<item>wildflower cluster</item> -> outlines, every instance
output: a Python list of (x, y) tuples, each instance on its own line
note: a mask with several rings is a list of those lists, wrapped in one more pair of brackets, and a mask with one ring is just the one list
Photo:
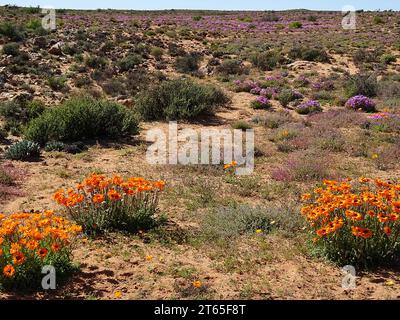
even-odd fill
[(149, 181), (141, 177), (132, 177), (124, 180), (121, 176), (115, 175), (110, 178), (103, 175), (93, 174), (77, 185), (76, 190), (70, 188), (66, 193), (63, 189), (58, 191), (53, 195), (53, 199), (59, 204), (63, 206), (74, 221), (83, 226), (84, 230), (87, 234), (94, 234), (101, 233), (109, 229), (124, 230), (135, 232), (141, 229), (148, 229), (154, 226), (157, 222), (155, 216), (157, 209), (159, 193), (164, 189), (165, 181)]
[(321, 251), (329, 258), (339, 263), (367, 266), (389, 262), (396, 258), (400, 253), (400, 184), (393, 184), (377, 179), (360, 178), (357, 182), (346, 181), (341, 182), (325, 180), (322, 187), (316, 188), (312, 194), (305, 194), (301, 197), (305, 203), (300, 213), (307, 219), (312, 233), (317, 236), (313, 241)]
[(361, 95), (357, 95), (349, 99), (346, 103), (346, 107), (350, 109), (356, 110), (360, 110), (367, 112), (373, 112), (377, 110), (375, 108), (376, 106), (375, 102), (371, 99), (365, 96)]
[(73, 270), (71, 260), (71, 254), (72, 244), (77, 234), (81, 232), (82, 228), (73, 224), (65, 218), (55, 215), (52, 210), (43, 212), (29, 213), (15, 213), (8, 216), (0, 214), (0, 266), (1, 270), (0, 279), (0, 285), (6, 288), (14, 288), (33, 289), (40, 287), (42, 275), (41, 273), (43, 266), (50, 265), (56, 269), (57, 277), (64, 276)]
[(252, 107), (255, 109), (267, 109), (271, 107), (271, 104), (267, 97), (262, 96), (258, 96), (256, 100), (252, 102)]
[(297, 113), (302, 114), (308, 114), (323, 111), (319, 102), (315, 100), (310, 100), (305, 102), (304, 102), (297, 106), (295, 110), (296, 110)]

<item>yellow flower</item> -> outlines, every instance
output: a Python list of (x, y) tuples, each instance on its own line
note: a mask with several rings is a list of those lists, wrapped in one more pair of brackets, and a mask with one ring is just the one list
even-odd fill
[(115, 291), (114, 296), (116, 299), (120, 299), (122, 296), (122, 292), (120, 291)]
[(396, 283), (392, 280), (388, 280), (385, 284), (388, 286), (392, 286)]
[(146, 261), (152, 261), (153, 260), (153, 256), (152, 255), (148, 255), (145, 257)]
[(262, 233), (263, 232), (262, 229), (257, 229), (255, 232), (258, 234)]
[(373, 154), (372, 157), (372, 159), (377, 159), (379, 157), (378, 154)]

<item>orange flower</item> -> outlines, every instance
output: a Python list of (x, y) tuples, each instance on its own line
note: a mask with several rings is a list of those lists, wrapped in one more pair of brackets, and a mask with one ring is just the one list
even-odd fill
[(45, 258), (47, 256), (48, 252), (49, 251), (45, 248), (41, 248), (37, 251), (38, 255), (42, 258)]
[(104, 202), (105, 198), (104, 195), (100, 194), (95, 194), (92, 199), (93, 202), (96, 203), (100, 203)]
[(192, 283), (193, 287), (197, 288), (201, 288), (202, 286), (202, 285), (201, 281), (197, 280)]
[(392, 232), (392, 229), (390, 227), (386, 226), (385, 228), (384, 226), (384, 233), (388, 236), (390, 236)]
[(119, 193), (115, 190), (114, 189), (110, 189), (107, 194), (110, 200), (115, 201), (117, 201), (121, 199), (122, 198), (120, 193)]
[(26, 245), (27, 248), (31, 250), (35, 250), (39, 245), (39, 243), (38, 242), (34, 240), (30, 240)]
[(26, 259), (24, 255), (22, 254), (24, 253), (18, 252), (13, 255), (13, 263), (16, 265), (20, 265), (24, 263)]
[(61, 245), (57, 243), (53, 243), (51, 247), (54, 252), (58, 252), (61, 248)]
[(14, 276), (15, 272), (15, 270), (13, 266), (11, 265), (6, 265), (3, 269), (3, 275), (8, 278), (10, 278)]
[(311, 199), (312, 195), (309, 193), (305, 193), (307, 194), (303, 194), (301, 199), (303, 200), (301, 201), (306, 201)]
[(322, 237), (328, 234), (328, 229), (324, 227), (318, 230), (317, 231), (317, 235), (321, 237)]
[(21, 249), (21, 248), (20, 244), (16, 243), (12, 243), (11, 246), (10, 250), (10, 254), (14, 254), (18, 253)]

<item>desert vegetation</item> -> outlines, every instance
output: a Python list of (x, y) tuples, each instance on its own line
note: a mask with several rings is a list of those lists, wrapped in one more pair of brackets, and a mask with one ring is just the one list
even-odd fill
[[(397, 32), (400, 26), (400, 14), (394, 11), (374, 12), (357, 12), (357, 31), (342, 29), (340, 12), (313, 12), (306, 10), (263, 12), (181, 11), (57, 10), (56, 30), (50, 31), (42, 27), (40, 9), (9, 6), (0, 6), (0, 298), (157, 299), (397, 299), (400, 294), (398, 274), (400, 258), (400, 44)], [(241, 164), (232, 159), (213, 164), (152, 164), (147, 161), (148, 142), (147, 133), (154, 129), (169, 132), (169, 121), (177, 121), (178, 130), (190, 129), (192, 135), (204, 129), (254, 131), (254, 171), (249, 175), (235, 175)], [(43, 291), (40, 287), (41, 267), (52, 264), (60, 275), (57, 290)], [(343, 291), (341, 267), (352, 264), (357, 270), (357, 288)]]

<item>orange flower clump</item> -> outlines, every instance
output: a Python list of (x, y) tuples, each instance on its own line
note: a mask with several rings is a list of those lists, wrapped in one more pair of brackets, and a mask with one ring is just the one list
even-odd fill
[(316, 236), (315, 244), (319, 244), (334, 255), (342, 253), (349, 259), (348, 255), (353, 251), (357, 257), (362, 257), (361, 251), (366, 249), (365, 256), (373, 256), (370, 250), (375, 250), (376, 256), (387, 258), (396, 252), (400, 252), (400, 184), (386, 182), (380, 179), (373, 179), (362, 177), (355, 181), (347, 180), (342, 182), (331, 180), (324, 180), (323, 185), (315, 189), (313, 193), (307, 193), (302, 196), (303, 205), (301, 212), (309, 224), (311, 232)]
[[(37, 268), (45, 265), (57, 258), (58, 254), (65, 256), (67, 262), (70, 254), (70, 243), (75, 237), (77, 233), (81, 232), (81, 227), (73, 224), (63, 217), (57, 216), (51, 211), (27, 213), (22, 212), (9, 215), (0, 214), (0, 267), (3, 272), (0, 276), (0, 285), (6, 279), (14, 279), (17, 275), (22, 274), (27, 278), (31, 275), (36, 276)], [(47, 261), (48, 256), (51, 260)]]
[(111, 177), (99, 174), (91, 174), (77, 185), (75, 189), (59, 190), (54, 193), (53, 198), (56, 202), (66, 209), (66, 212), (79, 224), (83, 226), (84, 230), (87, 234), (96, 234), (109, 229), (112, 224), (118, 219), (124, 219), (129, 214), (141, 211), (151, 212), (155, 211), (158, 201), (159, 193), (163, 191), (165, 187), (165, 181), (150, 181), (140, 177), (136, 177), (124, 178), (118, 175), (114, 175)]

